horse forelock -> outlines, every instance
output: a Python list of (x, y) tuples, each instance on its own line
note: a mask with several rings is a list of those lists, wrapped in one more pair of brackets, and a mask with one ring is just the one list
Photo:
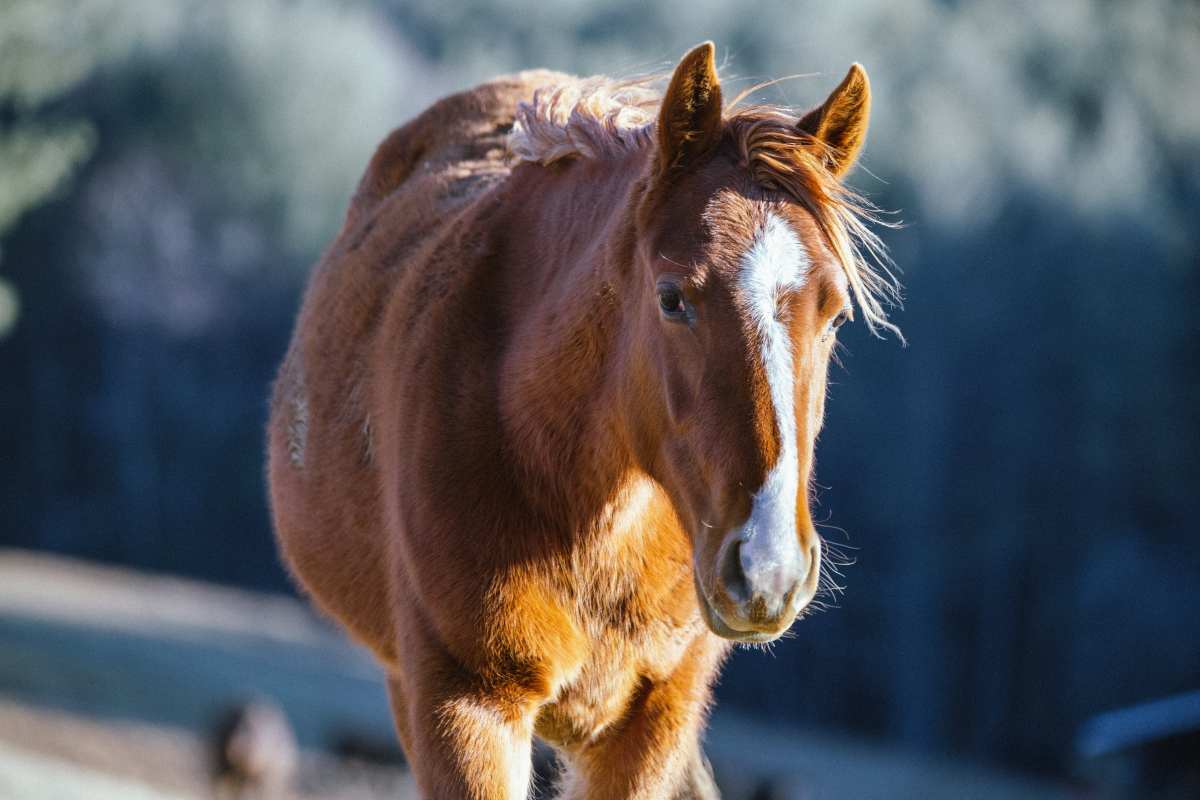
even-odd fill
[[(850, 188), (824, 166), (826, 146), (799, 128), (800, 116), (795, 109), (776, 105), (739, 105), (745, 91), (724, 109), (724, 134), (738, 156), (739, 163), (760, 186), (786, 195), (810, 211), (844, 270), (854, 298), (871, 332), (890, 331), (900, 337), (899, 329), (888, 320), (886, 307), (900, 305), (900, 288), (885, 247), (871, 225), (892, 225), (868, 199)], [(565, 80), (537, 88), (530, 99), (519, 103), (508, 145), (516, 159), (546, 165), (572, 158), (597, 159), (614, 158), (653, 146), (661, 94), (656, 88), (662, 76), (623, 79), (598, 76)]]

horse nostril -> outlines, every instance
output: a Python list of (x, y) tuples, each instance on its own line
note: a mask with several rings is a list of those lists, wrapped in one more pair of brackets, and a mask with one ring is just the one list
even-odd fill
[(719, 572), (719, 578), (726, 592), (733, 601), (739, 603), (746, 602), (750, 596), (749, 586), (742, 565), (741, 553), (742, 541), (733, 541), (725, 548)]
[(821, 567), (821, 546), (819, 542), (815, 542), (809, 549), (808, 556), (808, 566), (803, 585), (805, 589), (810, 596), (815, 593), (819, 579)]
[(807, 572), (805, 557), (799, 549), (786, 543), (781, 545), (771, 542), (760, 543), (752, 539), (740, 550), (741, 572), (749, 596), (760, 596), (771, 602), (792, 594)]

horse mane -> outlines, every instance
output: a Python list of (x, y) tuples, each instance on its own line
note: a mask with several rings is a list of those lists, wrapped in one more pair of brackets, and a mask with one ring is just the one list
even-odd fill
[[(902, 295), (885, 246), (870, 225), (893, 226), (870, 201), (847, 186), (825, 166), (828, 146), (798, 128), (801, 116), (795, 109), (779, 105), (741, 105), (741, 100), (767, 83), (743, 91), (723, 109), (724, 133), (754, 181), (764, 188), (782, 192), (805, 207), (814, 217), (843, 268), (855, 300), (870, 330), (876, 334), (885, 329), (904, 339), (898, 328), (888, 320), (885, 306), (898, 306)], [(544, 165), (571, 158), (601, 159), (612, 158), (653, 145), (661, 96), (661, 76), (620, 79), (598, 77), (572, 78), (538, 88), (530, 99), (519, 103), (508, 145), (515, 158)]]

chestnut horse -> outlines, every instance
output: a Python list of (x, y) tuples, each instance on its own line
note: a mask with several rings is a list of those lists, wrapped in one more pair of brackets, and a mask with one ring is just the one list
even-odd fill
[(561, 798), (710, 798), (717, 792), (699, 745), (712, 683), (731, 642), (763, 643), (783, 634), (818, 592), (823, 548), (810, 515), (807, 491), (836, 331), (856, 306), (873, 329), (889, 327), (881, 303), (894, 288), (887, 270), (867, 258), (879, 243), (866, 227), (871, 211), (840, 182), (864, 142), (870, 101), (867, 76), (857, 64), (823, 104), (801, 115), (777, 107), (724, 105), (710, 42), (685, 55), (662, 94), (645, 82), (522, 72), (444, 99), (383, 141), (358, 187), (343, 228), (314, 273), (274, 394), (269, 435), (272, 510), (283, 557), (314, 602), (372, 650), (384, 667), (398, 733), (425, 797), (517, 800), (529, 792), (531, 737), (550, 741), (564, 761)]

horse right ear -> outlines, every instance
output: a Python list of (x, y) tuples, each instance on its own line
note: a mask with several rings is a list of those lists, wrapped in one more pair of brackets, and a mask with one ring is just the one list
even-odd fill
[(670, 84), (662, 100), (658, 123), (659, 162), (662, 171), (670, 171), (695, 161), (715, 148), (720, 140), (722, 121), (722, 95), (714, 59), (715, 47), (709, 40), (697, 46), (684, 56), (674, 71)]

